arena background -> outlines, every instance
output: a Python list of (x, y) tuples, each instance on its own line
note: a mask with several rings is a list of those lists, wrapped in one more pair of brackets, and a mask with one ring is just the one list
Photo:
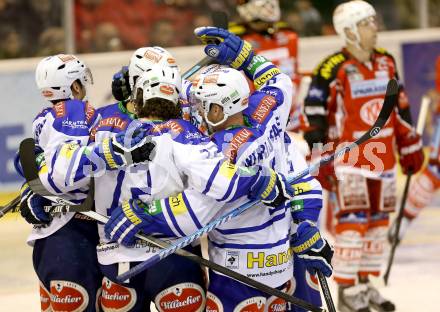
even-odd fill
[[(228, 10), (231, 20), (236, 18), (233, 1), (173, 0), (165, 1), (109, 0), (67, 1), (0, 0), (0, 33), (4, 39), (0, 44), (0, 88), (2, 112), (0, 116), (0, 205), (4, 205), (15, 196), (22, 181), (14, 172), (12, 160), (21, 140), (30, 135), (32, 118), (46, 105), (37, 90), (34, 80), (34, 69), (42, 56), (61, 52), (76, 53), (87, 63), (93, 72), (94, 84), (90, 98), (92, 104), (98, 106), (112, 102), (110, 90), (111, 77), (121, 66), (127, 64), (132, 50), (140, 46), (156, 44), (169, 47), (183, 72), (203, 57), (203, 51), (191, 33), (193, 27), (210, 23), (209, 12), (214, 9)], [(418, 116), (420, 97), (434, 86), (434, 60), (440, 53), (440, 28), (427, 26), (440, 26), (439, 1), (415, 1), (371, 1), (380, 15), (383, 31), (379, 35), (379, 46), (385, 48), (394, 55), (410, 98), (414, 119)], [(391, 283), (383, 292), (397, 303), (399, 311), (438, 311), (436, 303), (440, 287), (440, 199), (437, 195), (433, 206), (425, 210), (410, 231), (397, 253), (396, 264), (391, 276)], [(25, 239), (31, 228), (16, 214), (11, 214), (0, 220), (0, 311), (38, 311), (38, 284), (31, 265), (31, 248), (26, 246)], [(342, 42), (334, 34), (329, 17), (334, 6), (341, 1), (293, 1), (280, 1), (284, 8), (283, 15), (300, 34), (299, 47), (299, 67), (302, 72), (309, 72), (325, 56), (340, 48)], [(307, 19), (311, 12), (319, 12), (321, 20)], [(404, 177), (399, 176), (399, 191), (401, 195)], [(426, 132), (430, 132), (429, 117)], [(146, 10), (147, 14), (139, 14), (140, 10)]]

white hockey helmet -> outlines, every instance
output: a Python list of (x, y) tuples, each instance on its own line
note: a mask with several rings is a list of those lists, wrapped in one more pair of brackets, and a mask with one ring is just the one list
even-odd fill
[(237, 10), (241, 18), (246, 22), (250, 22), (260, 20), (265, 22), (272, 23), (279, 21), (281, 16), (280, 6), (278, 0), (237, 0)]
[(143, 47), (136, 50), (133, 54), (130, 60), (129, 67), (129, 83), (132, 91), (136, 82), (136, 78), (149, 69), (154, 65), (171, 66), (169, 67), (175, 68), (175, 71), (178, 72), (178, 68), (174, 57), (166, 50), (157, 46), (152, 47)]
[[(209, 125), (214, 127), (223, 123), (230, 116), (242, 111), (247, 108), (250, 91), (248, 83), (244, 75), (238, 70), (231, 68), (221, 68), (216, 71), (210, 72), (204, 75), (201, 75), (199, 80), (194, 88), (194, 99), (196, 100), (203, 110), (203, 114), (206, 121)], [(222, 106), (224, 116), (222, 120), (216, 123), (211, 122), (208, 118), (208, 114), (212, 103)]]
[(171, 67), (167, 66), (162, 66), (158, 64), (152, 66), (140, 75), (137, 80), (132, 95), (134, 99), (141, 88), (143, 92), (143, 103), (148, 100), (154, 98), (160, 98), (168, 100), (178, 105), (179, 95), (182, 85), (182, 80), (178, 71)]
[[(357, 25), (359, 22), (367, 18), (376, 16), (376, 12), (372, 5), (371, 5), (365, 1), (359, 0), (352, 1), (346, 2), (337, 6), (333, 14), (333, 25), (336, 31), (344, 40), (357, 44), (360, 41)], [(354, 34), (356, 38), (355, 42), (351, 40), (345, 35), (345, 28), (349, 28)]]
[(71, 84), (78, 79), (86, 90), (87, 94), (87, 87), (93, 83), (93, 78), (90, 69), (80, 60), (76, 56), (72, 55), (58, 54), (58, 55), (46, 57), (38, 63), (35, 76), (37, 86), (44, 98), (50, 101), (66, 99), (72, 98)]

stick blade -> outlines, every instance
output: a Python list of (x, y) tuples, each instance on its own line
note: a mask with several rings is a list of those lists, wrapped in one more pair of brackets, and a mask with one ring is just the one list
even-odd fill
[(20, 143), (19, 150), (20, 162), (26, 181), (31, 181), (39, 178), (38, 175), (38, 169), (35, 158), (35, 142), (33, 138), (26, 138)]

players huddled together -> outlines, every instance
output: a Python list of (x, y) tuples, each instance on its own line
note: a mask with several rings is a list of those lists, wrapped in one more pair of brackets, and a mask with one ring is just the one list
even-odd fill
[[(141, 47), (135, 51), (126, 66), (113, 76), (112, 93), (117, 102), (96, 108), (86, 99), (93, 85), (92, 71), (75, 55), (50, 55), (39, 62), (36, 71), (37, 87), (50, 105), (35, 117), (32, 127), (40, 179), (47, 191), (78, 204), (93, 193), (94, 211), (109, 218), (105, 225), (77, 212), (49, 213), (43, 208), (53, 203), (32, 191), (27, 182), (22, 186), (20, 210), (26, 221), (34, 226), (28, 242), (33, 248), (33, 264), (40, 283), (41, 311), (149, 311), (152, 302), (158, 311), (306, 311), (301, 308), (211, 269), (207, 270), (189, 259), (173, 254), (121, 283), (116, 277), (158, 254), (161, 249), (139, 239), (138, 234), (142, 233), (174, 244), (251, 200), (258, 200), (257, 204), (226, 222), (211, 228), (207, 235), (207, 256), (210, 261), (317, 306), (322, 306), (317, 271), (328, 277), (334, 273), (339, 289), (338, 310), (343, 311), (394, 311), (394, 304), (382, 297), (369, 281), (368, 275), (379, 275), (390, 212), (395, 205), (395, 163), (393, 143), (397, 145), (400, 163), (405, 173), (419, 171), (423, 162), (420, 137), (415, 133), (403, 88), (399, 89), (399, 104), (376, 143), (392, 150), (378, 156), (386, 164), (381, 172), (365, 169), (366, 161), (362, 156), (352, 167), (335, 164), (320, 173), (319, 180), (310, 173), (292, 181), (293, 177), (307, 169), (308, 164), (287, 129), (299, 82), (296, 35), (279, 23), (280, 12), (277, 0), (239, 0), (239, 11), (245, 22), (228, 30), (215, 27), (196, 28), (195, 34), (205, 46), (204, 51), (217, 63), (205, 67), (192, 77), (182, 79), (177, 60), (162, 47)], [(351, 142), (370, 128), (379, 112), (387, 81), (397, 77), (395, 61), (386, 51), (374, 47), (377, 29), (374, 7), (363, 1), (350, 1), (337, 7), (334, 14), (335, 29), (345, 39), (346, 47), (322, 61), (313, 74), (305, 105), (302, 128), (308, 145)], [(340, 202), (336, 215), (335, 253), (318, 228), (318, 220), (323, 204), (323, 189), (320, 185), (336, 193)], [(438, 140), (432, 151), (429, 173), (438, 179)], [(286, 49), (288, 58), (270, 60), (270, 49)], [(183, 249), (201, 257), (201, 246), (199, 239)]]

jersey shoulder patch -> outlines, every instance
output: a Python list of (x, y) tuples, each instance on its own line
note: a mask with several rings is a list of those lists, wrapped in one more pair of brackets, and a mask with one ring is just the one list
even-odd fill
[(249, 144), (256, 140), (257, 137), (259, 137), (258, 130), (245, 126), (221, 131), (217, 132), (212, 136), (211, 140), (215, 143), (225, 156), (227, 158), (233, 163), (237, 162), (236, 161), (245, 151), (249, 146)]
[(318, 76), (325, 79), (326, 80), (332, 80), (334, 76), (335, 77), (337, 70), (347, 58), (341, 51), (340, 51), (331, 55), (326, 58), (317, 66), (313, 72), (313, 76)]
[(205, 142), (209, 142), (209, 138), (204, 135), (194, 126), (189, 122), (185, 120), (179, 119), (170, 119), (170, 120), (160, 123), (152, 125), (150, 129), (151, 134), (157, 136), (164, 134), (170, 134), (173, 140), (179, 143), (186, 144), (201, 144)]
[(274, 89), (272, 94), (265, 92), (258, 91), (253, 93), (250, 98), (248, 108), (244, 112), (252, 126), (262, 125), (266, 123), (270, 118), (272, 112), (276, 107), (278, 105), (277, 101), (280, 96), (282, 97), (282, 92), (278, 93)]

